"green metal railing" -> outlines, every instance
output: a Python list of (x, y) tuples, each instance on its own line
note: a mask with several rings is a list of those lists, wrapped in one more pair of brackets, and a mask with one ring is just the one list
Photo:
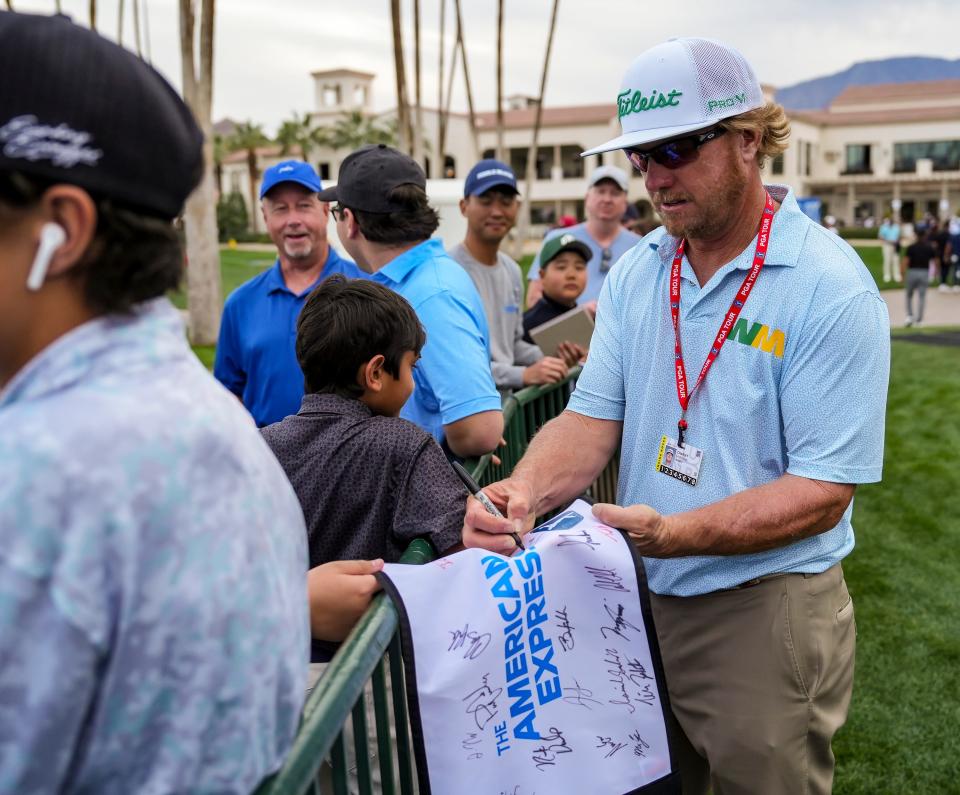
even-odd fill
[[(370, 760), (368, 691), (372, 691), (372, 712), (380, 778), (379, 791), (387, 795), (413, 795), (415, 774), (413, 762), (396, 609), (384, 593), (379, 595), (337, 652), (306, 702), (295, 743), (282, 769), (259, 787), (254, 795), (304, 795), (311, 793), (345, 795), (354, 789), (362, 795), (373, 793), (375, 769)], [(496, 451), (502, 462), (495, 464), (489, 454), (469, 463), (468, 467), (482, 486), (508, 476), (527, 448), (536, 431), (563, 411), (581, 368), (574, 368), (561, 384), (524, 389), (504, 399), (505, 446)], [(615, 502), (619, 456), (615, 456), (587, 492), (594, 501)], [(401, 563), (420, 564), (431, 561), (435, 555), (428, 541), (415, 539), (401, 558)], [(352, 748), (355, 763), (355, 772), (350, 766), (347, 749)], [(396, 748), (396, 765), (392, 756)]]

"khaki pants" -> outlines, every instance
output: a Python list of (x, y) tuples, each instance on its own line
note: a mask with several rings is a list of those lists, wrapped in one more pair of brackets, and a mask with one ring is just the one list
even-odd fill
[(803, 793), (830, 793), (832, 786), (834, 763), (831, 738), (846, 720), (853, 684), (855, 633), (853, 607), (839, 564), (818, 575), (791, 574), (771, 577), (751, 586), (694, 597), (667, 597), (650, 594), (675, 722), (671, 736), (680, 766), (684, 793), (706, 793), (712, 785), (713, 795)]

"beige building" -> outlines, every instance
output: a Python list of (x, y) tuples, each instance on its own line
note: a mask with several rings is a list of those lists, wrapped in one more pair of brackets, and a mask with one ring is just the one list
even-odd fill
[[(793, 130), (788, 151), (765, 167), (766, 179), (790, 185), (799, 197), (819, 197), (823, 214), (832, 213), (843, 226), (892, 213), (910, 221), (928, 212), (944, 217), (960, 203), (960, 79), (930, 82), (851, 87), (838, 96), (825, 112), (791, 112)], [(619, 152), (581, 159), (580, 152), (620, 133), (614, 103), (543, 108), (535, 180), (530, 188), (521, 183), (521, 193), (531, 204), (535, 236), (562, 215), (583, 216), (583, 200), (590, 171), (602, 164), (618, 165), (632, 174), (629, 196), (645, 218), (654, 215), (640, 175), (630, 169), (625, 156)], [(426, 169), (430, 179), (462, 179), (480, 156), (492, 157), (496, 143), (496, 113), (478, 113), (476, 139), (466, 114), (449, 115), (442, 164), (437, 156), (438, 115), (435, 109), (423, 108)], [(329, 126), (353, 111), (387, 124), (395, 119), (395, 111), (375, 112), (371, 105), (373, 73), (340, 69), (314, 72), (315, 108), (310, 115), (315, 126)], [(528, 97), (511, 96), (504, 114), (505, 158), (523, 180), (536, 107)], [(249, 196), (246, 154), (238, 151), (224, 160), (223, 189)], [(314, 146), (307, 155), (325, 182), (335, 181), (340, 164), (349, 152)], [(279, 147), (265, 147), (257, 152), (260, 170), (295, 154), (281, 155)], [(256, 230), (263, 231), (259, 211), (253, 212)], [(774, 89), (764, 86), (765, 94), (774, 97)]]

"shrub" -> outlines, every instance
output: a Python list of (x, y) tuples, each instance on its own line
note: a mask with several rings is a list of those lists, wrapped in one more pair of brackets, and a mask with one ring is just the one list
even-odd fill
[(245, 202), (242, 195), (235, 190), (221, 197), (217, 205), (217, 220), (220, 241), (224, 242), (230, 239), (238, 239), (248, 231), (248, 216)]

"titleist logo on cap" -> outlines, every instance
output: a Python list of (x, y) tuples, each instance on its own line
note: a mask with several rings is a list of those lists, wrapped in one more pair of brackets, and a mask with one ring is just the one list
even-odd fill
[(103, 151), (88, 146), (92, 137), (89, 133), (74, 130), (64, 123), (54, 126), (38, 123), (37, 117), (30, 115), (23, 115), (12, 119), (0, 128), (0, 141), (3, 145), (3, 155), (10, 158), (20, 158), (30, 161), (48, 160), (55, 166), (70, 168), (79, 164), (91, 166), (95, 166), (103, 155)]

